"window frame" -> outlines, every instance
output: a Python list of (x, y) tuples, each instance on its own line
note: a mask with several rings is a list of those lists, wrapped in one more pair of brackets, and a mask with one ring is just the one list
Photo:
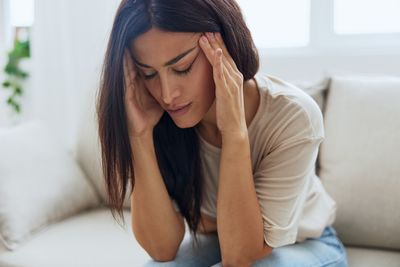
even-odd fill
[(11, 48), (12, 44), (11, 42), (12, 40), (12, 29), (10, 23), (10, 15), (8, 11), (9, 9), (9, 1), (11, 0), (0, 0), (0, 36), (2, 37), (3, 41), (1, 45), (0, 44), (0, 48), (2, 52), (6, 51)]
[[(0, 37), (2, 41), (0, 43), (0, 68), (3, 69), (5, 62), (7, 46), (7, 26), (6, 14), (5, 10), (6, 10), (5, 0), (0, 0)], [(0, 75), (0, 82), (2, 81), (3, 73), (1, 70)]]
[(310, 28), (309, 45), (302, 47), (272, 48), (258, 47), (261, 56), (275, 57), (288, 56), (298, 56), (341, 55), (345, 54), (354, 55), (379, 54), (383, 55), (400, 54), (400, 33), (387, 33), (365, 34), (338, 34), (334, 32), (334, 0), (311, 0), (310, 5)]

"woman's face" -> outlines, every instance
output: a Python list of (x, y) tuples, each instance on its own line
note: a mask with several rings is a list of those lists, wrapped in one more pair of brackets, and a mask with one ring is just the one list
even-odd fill
[[(162, 108), (168, 112), (175, 123), (178, 127), (183, 128), (192, 127), (199, 123), (206, 115), (214, 102), (215, 96), (215, 85), (213, 79), (213, 74), (212, 67), (198, 43), (201, 33), (166, 32), (153, 28), (133, 40), (131, 50), (136, 64), (147, 88), (151, 95), (155, 98)], [(189, 104), (189, 106), (176, 112), (170, 111)]]

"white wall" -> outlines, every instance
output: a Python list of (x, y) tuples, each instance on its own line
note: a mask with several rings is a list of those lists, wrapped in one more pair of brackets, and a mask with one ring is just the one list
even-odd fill
[(88, 90), (94, 90), (97, 85), (108, 34), (111, 27), (112, 19), (117, 6), (117, 1), (77, 0), (42, 0), (35, 2), (35, 23), (33, 31), (32, 52), (34, 63), (33, 72), (34, 94), (32, 98), (33, 106), (33, 116), (44, 120), (51, 125), (68, 148), (72, 148), (79, 116), (78, 111), (82, 105), (81, 100)]
[(6, 30), (5, 32), (6, 27), (5, 22), (6, 24), (5, 15), (5, 5), (4, 0), (0, 0), (0, 102), (0, 127), (4, 125), (6, 121), (7, 115), (7, 109), (5, 101), (7, 94), (7, 93), (1, 86), (1, 85), (4, 80), (4, 74), (3, 70), (5, 65), (6, 59)]
[[(76, 132), (77, 120), (80, 116), (79, 112), (81, 107), (86, 104), (81, 101), (85, 93), (89, 90), (95, 90), (97, 89), (105, 51), (114, 16), (117, 8), (120, 1), (112, 0), (103, 1), (93, 0), (87, 0), (83, 1), (79, 0), (69, 0), (70, 6), (70, 12), (72, 19), (70, 22), (71, 42), (70, 40), (72, 54), (73, 56), (71, 62), (73, 68), (71, 68), (73, 78), (71, 88), (75, 92), (69, 95), (71, 106), (77, 105), (78, 108), (74, 108), (71, 110), (71, 128), (72, 132)], [(70, 144), (73, 145), (73, 135), (70, 139)]]
[(5, 8), (4, 4), (4, 0), (0, 0), (0, 56), (0, 63), (3, 63), (4, 55), (3, 53), (5, 49), (5, 17), (4, 19), (5, 11), (4, 13)]

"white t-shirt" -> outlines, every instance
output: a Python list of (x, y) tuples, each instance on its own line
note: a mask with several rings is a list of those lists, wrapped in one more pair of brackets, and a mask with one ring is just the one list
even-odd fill
[[(323, 188), (319, 178), (315, 173), (315, 165), (319, 147), (324, 138), (323, 116), (320, 109), (314, 100), (299, 88), (276, 77), (257, 74), (255, 78), (260, 94), (260, 104), (256, 113), (248, 128), (254, 182), (263, 220), (265, 242), (271, 247), (278, 247), (299, 242), (309, 237), (319, 237), (326, 226), (330, 225), (334, 222), (336, 213), (336, 204)], [(201, 164), (204, 177), (204, 182), (201, 212), (216, 219), (220, 155), (221, 149), (207, 142), (200, 136), (200, 144)]]

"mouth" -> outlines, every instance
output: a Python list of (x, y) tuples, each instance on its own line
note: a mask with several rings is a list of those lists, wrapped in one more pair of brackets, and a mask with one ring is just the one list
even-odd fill
[(177, 109), (171, 110), (167, 110), (167, 112), (171, 115), (181, 115), (185, 114), (190, 108), (192, 103), (191, 101), (190, 103), (184, 106), (176, 108)]

